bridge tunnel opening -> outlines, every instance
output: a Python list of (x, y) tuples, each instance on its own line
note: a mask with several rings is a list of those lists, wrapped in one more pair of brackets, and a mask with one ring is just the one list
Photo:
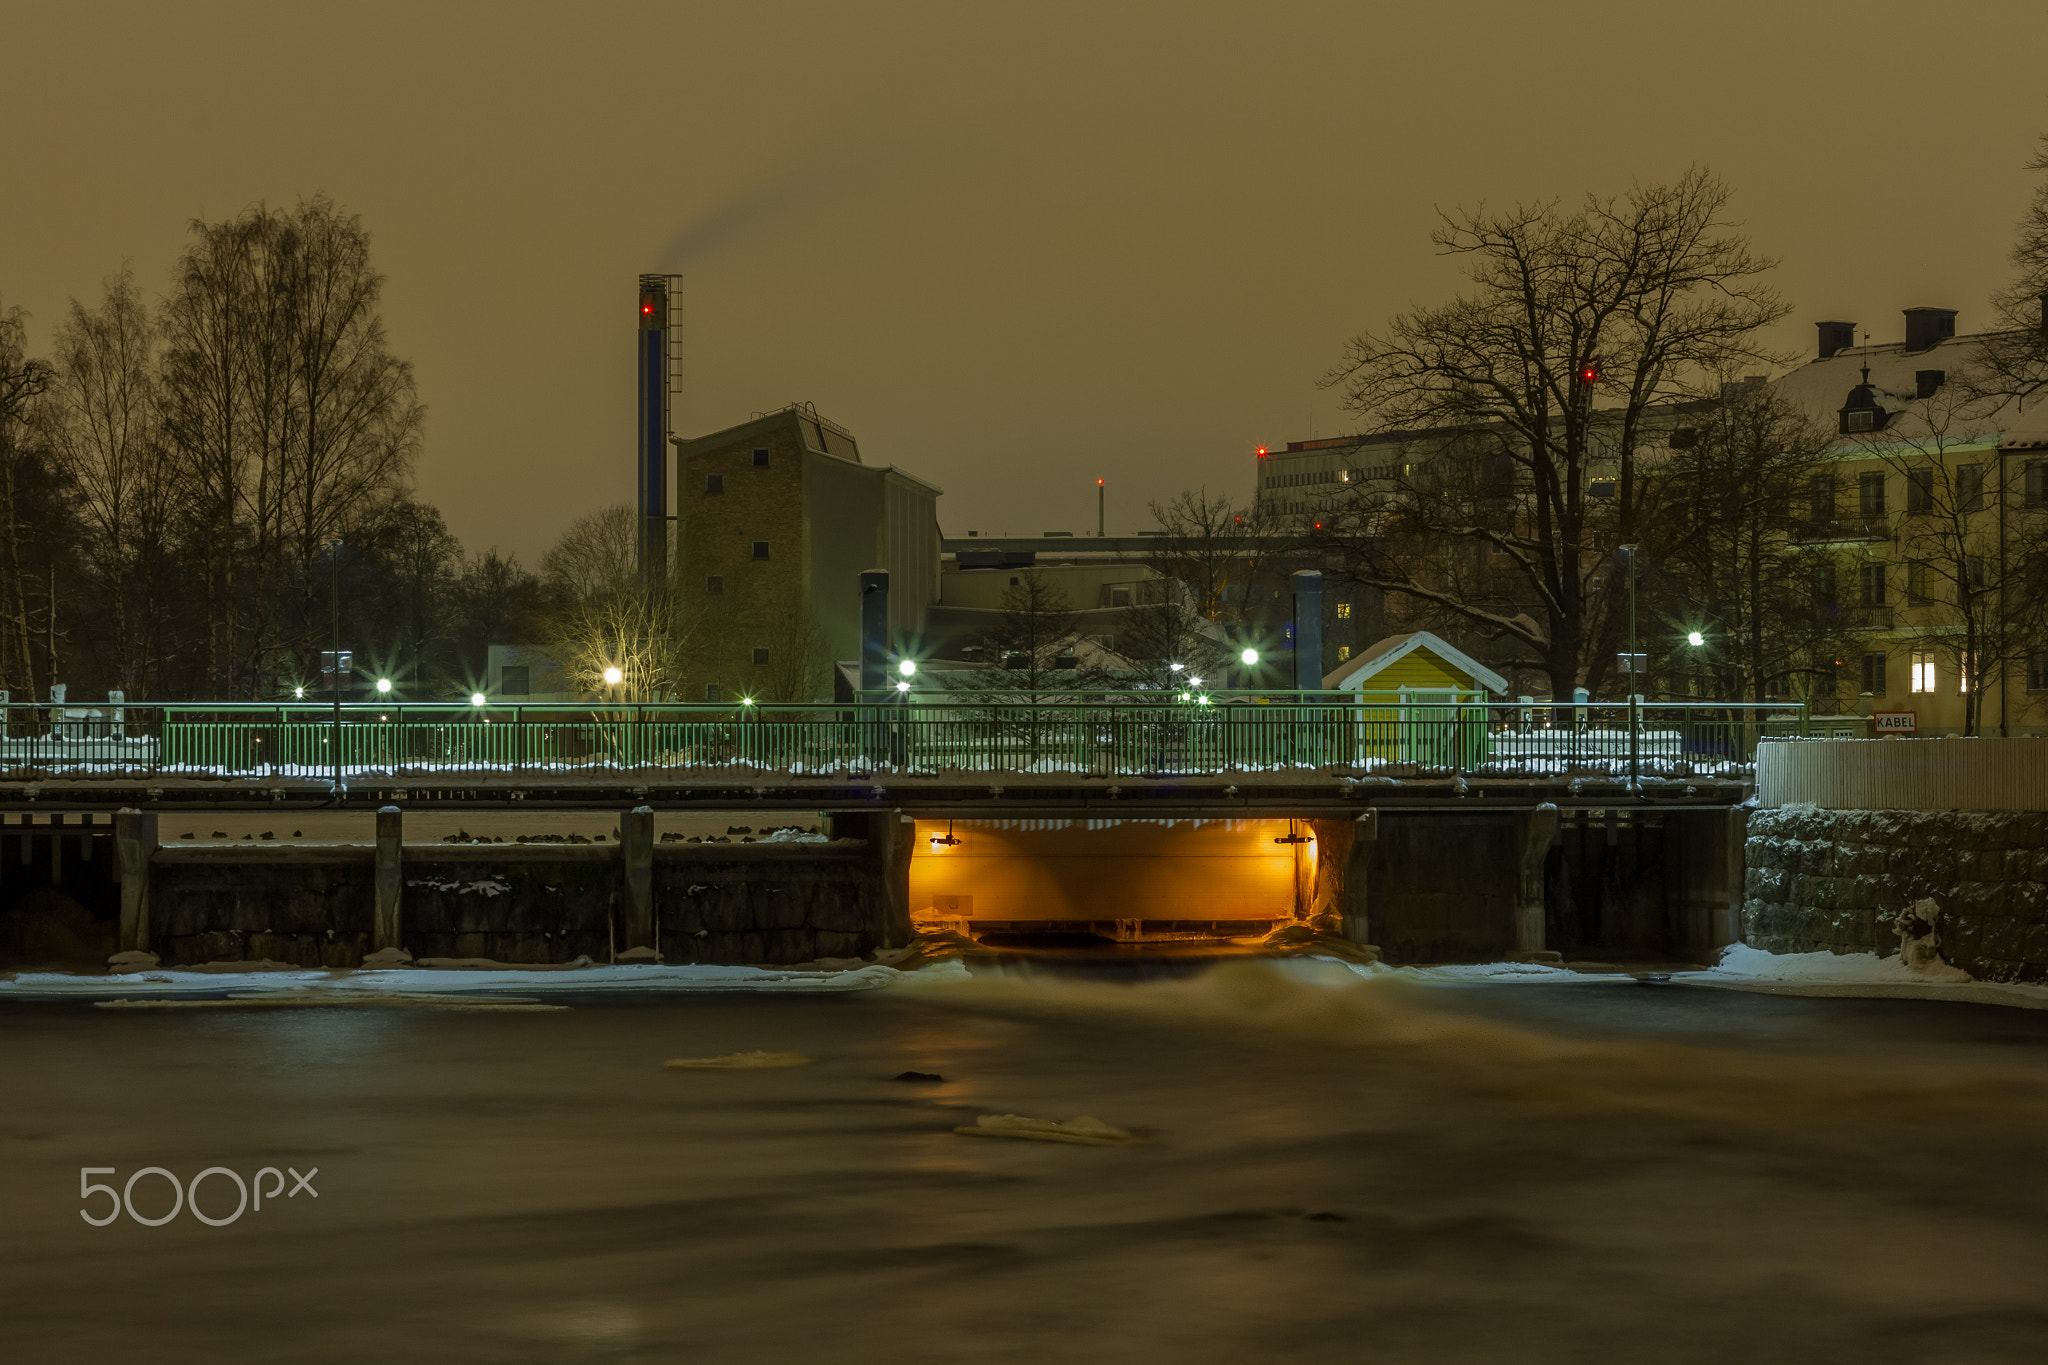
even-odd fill
[(910, 912), (917, 929), (957, 931), (987, 943), (1029, 946), (1080, 946), (1094, 944), (1197, 944), (1256, 939), (1302, 915), (1307, 891), (1315, 885), (1316, 843), (1309, 822), (1280, 819), (1047, 819), (969, 820), (919, 819), (909, 867)]

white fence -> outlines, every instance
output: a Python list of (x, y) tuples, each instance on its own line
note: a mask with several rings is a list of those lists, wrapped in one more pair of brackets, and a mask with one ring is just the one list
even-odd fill
[(1762, 808), (1808, 803), (1825, 809), (1938, 811), (1961, 810), (2048, 810), (2048, 741), (2040, 738), (1933, 738), (1864, 740), (1779, 740), (1762, 743), (1757, 750), (1757, 801)]

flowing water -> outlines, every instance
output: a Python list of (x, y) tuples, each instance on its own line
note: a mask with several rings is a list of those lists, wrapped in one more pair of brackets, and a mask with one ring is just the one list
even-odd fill
[[(1072, 973), (1013, 963), (965, 981), (854, 995), (577, 1000), (569, 1011), (265, 1009), (114, 1010), (54, 1003), (0, 1008), (0, 1331), (18, 1361), (1287, 1361), (1979, 1362), (2038, 1359), (2048, 1334), (2048, 1014), (1929, 1003), (1804, 1000), (1631, 984), (1418, 989), (1358, 980), (1327, 964), (1234, 961), (1195, 970)], [(80, 1167), (119, 1187), (139, 1168), (311, 1171), (311, 1187), (216, 1228), (183, 1213), (158, 1227), (83, 1222)], [(1128, 1146), (969, 1139), (953, 1131), (987, 1114), (1098, 1119), (1138, 1135)], [(669, 1071), (663, 1061), (752, 1051), (803, 1053), (809, 1065)], [(152, 1174), (130, 1191), (143, 1218), (171, 1209), (169, 1183)], [(198, 1193), (209, 1217), (234, 1211), (234, 1186), (216, 1175)]]

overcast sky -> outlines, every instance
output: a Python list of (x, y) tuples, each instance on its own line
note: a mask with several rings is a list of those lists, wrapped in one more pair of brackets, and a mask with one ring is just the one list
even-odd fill
[(1959, 307), (1959, 331), (1980, 326), (2033, 181), (2021, 168), (2048, 125), (2048, 6), (2037, 0), (1535, 5), (1516, 0), (1445, 3), (720, 4), (181, 3), (10, 5), (0, 47), (0, 296), (30, 308), (39, 347), (70, 296), (89, 299), (124, 258), (160, 293), (189, 222), (324, 191), (365, 219), (388, 284), (385, 313), (395, 351), (413, 360), (430, 418), (418, 485), (472, 549), (496, 544), (532, 561), (575, 514), (632, 496), (635, 276), (667, 269), (686, 275), (688, 384), (677, 427), (698, 434), (801, 398), (854, 430), (868, 462), (899, 465), (939, 485), (945, 530), (1093, 530), (1096, 477), (1108, 479), (1111, 529), (1146, 525), (1145, 503), (1194, 484), (1248, 494), (1253, 448), (1354, 428), (1318, 381), (1348, 336), (1457, 285), (1427, 242), (1435, 207), (1611, 191), (1706, 163), (1737, 188), (1736, 210), (1797, 309), (1779, 341), (1805, 353), (1816, 318), (1848, 318), (1891, 340), (1909, 304)]

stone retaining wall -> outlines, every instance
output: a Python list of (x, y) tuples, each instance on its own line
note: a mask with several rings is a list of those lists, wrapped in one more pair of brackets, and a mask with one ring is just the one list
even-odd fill
[(1891, 923), (1900, 910), (1922, 898), (1940, 906), (1939, 939), (1943, 959), (1985, 981), (2048, 980), (2048, 812), (1983, 812), (1837, 811), (1795, 806), (1754, 812), (1749, 819), (1743, 919), (1744, 941), (1756, 948), (1783, 953), (1815, 951), (1897, 953), (1900, 943)]

